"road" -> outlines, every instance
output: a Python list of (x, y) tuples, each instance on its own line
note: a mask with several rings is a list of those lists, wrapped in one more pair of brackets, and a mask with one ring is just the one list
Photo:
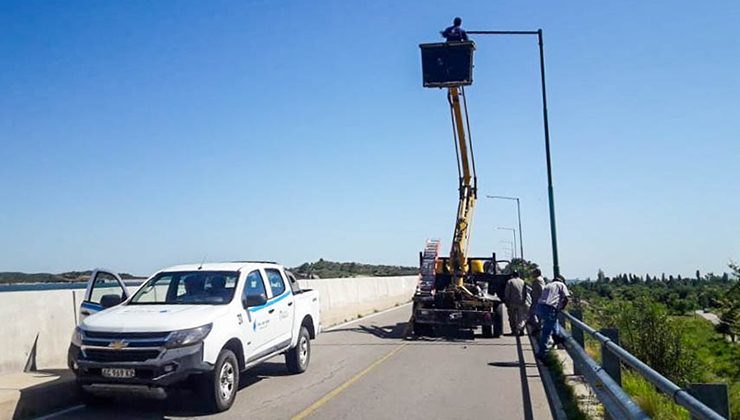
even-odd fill
[(701, 310), (696, 310), (695, 313), (705, 319), (712, 323), (715, 326), (720, 324), (720, 318), (715, 314)]
[[(508, 336), (492, 339), (477, 337), (471, 340), (428, 339), (406, 340), (402, 338), (411, 309), (409, 304), (393, 310), (353, 322), (325, 332), (313, 342), (311, 362), (307, 372), (300, 375), (289, 375), (280, 356), (244, 374), (235, 405), (228, 411), (211, 417), (226, 419), (248, 418), (257, 419), (281, 419), (298, 418), (321, 419), (378, 419), (393, 418), (416, 419), (551, 419), (551, 412), (528, 339)], [(56, 419), (147, 418), (203, 417), (193, 393), (182, 391), (165, 401), (119, 397), (98, 407), (80, 407), (52, 417)]]

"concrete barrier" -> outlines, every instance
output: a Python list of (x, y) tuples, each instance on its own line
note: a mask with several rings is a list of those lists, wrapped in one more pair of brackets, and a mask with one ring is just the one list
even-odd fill
[(322, 325), (326, 327), (375, 312), (408, 302), (413, 295), (418, 281), (418, 276), (405, 276), (401, 277), (369, 277), (330, 279), (302, 280), (298, 281), (302, 288), (318, 290), (321, 297), (321, 307)]
[(76, 291), (70, 290), (56, 290), (36, 292), (8, 292), (0, 294), (0, 316), (2, 320), (0, 348), (0, 374), (22, 371), (38, 337), (36, 344), (36, 361), (38, 367), (57, 368), (65, 365), (64, 359), (61, 355), (66, 352), (71, 334), (76, 322), (73, 296)]
[[(0, 328), (0, 375), (22, 372), (36, 341), (36, 363), (38, 369), (57, 369), (66, 367), (66, 355), (71, 334), (76, 324), (78, 308), (84, 294), (84, 289), (74, 290), (59, 290), (8, 292), (0, 292), (0, 318), (4, 324)], [(399, 277), (371, 277), (332, 279), (300, 280), (301, 287), (318, 290), (321, 296), (321, 306), (322, 324), (324, 328), (352, 319), (408, 302), (414, 293), (417, 281), (417, 276)]]

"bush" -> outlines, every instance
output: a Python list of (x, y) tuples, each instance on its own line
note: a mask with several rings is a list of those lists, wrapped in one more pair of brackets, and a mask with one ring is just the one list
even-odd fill
[(698, 370), (694, 356), (688, 347), (684, 345), (684, 334), (677, 322), (670, 318), (665, 307), (655, 303), (645, 298), (641, 298), (633, 302), (620, 302), (606, 305), (599, 314), (601, 326), (619, 329), (621, 345), (639, 359), (680, 386), (698, 378)]
[(635, 401), (645, 412), (650, 418), (658, 420), (669, 420), (688, 419), (689, 415), (688, 411), (674, 403), (671, 398), (660, 392), (650, 383), (639, 375), (628, 370), (623, 373), (622, 379), (623, 387), (628, 394), (632, 396)]

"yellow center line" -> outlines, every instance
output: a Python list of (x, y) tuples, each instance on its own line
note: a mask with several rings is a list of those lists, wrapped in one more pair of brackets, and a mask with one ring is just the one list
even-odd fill
[(395, 354), (408, 345), (409, 344), (403, 344), (396, 348), (377, 360), (362, 371), (358, 373), (342, 384), (293, 417), (292, 420), (300, 420), (306, 418), (321, 407), (348, 388), (354, 383), (364, 376)]

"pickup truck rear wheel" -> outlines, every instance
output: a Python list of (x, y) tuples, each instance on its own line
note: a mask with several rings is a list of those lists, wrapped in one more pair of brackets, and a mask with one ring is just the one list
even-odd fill
[(309, 333), (306, 327), (302, 326), (300, 330), (298, 340), (296, 346), (290, 349), (286, 354), (285, 358), (287, 367), (290, 372), (295, 374), (302, 373), (307, 369), (310, 360), (311, 350), (310, 338)]
[(221, 412), (229, 409), (233, 403), (239, 386), (239, 367), (237, 359), (234, 353), (228, 349), (222, 349), (218, 357), (213, 372), (207, 376), (207, 380), (203, 382), (202, 395), (211, 410), (217, 412)]

